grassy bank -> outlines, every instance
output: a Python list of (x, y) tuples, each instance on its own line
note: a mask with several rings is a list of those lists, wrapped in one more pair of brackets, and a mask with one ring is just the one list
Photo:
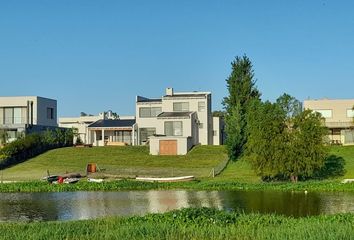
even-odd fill
[(147, 146), (129, 146), (125, 147), (105, 147), (83, 148), (76, 148), (72, 147), (52, 150), (25, 162), (4, 170), (0, 172), (0, 177), (5, 180), (22, 181), (37, 180), (46, 175), (47, 169), (52, 174), (63, 174), (67, 172), (78, 172), (84, 175), (87, 163), (96, 163), (99, 168), (103, 170), (102, 173), (109, 176), (113, 175), (125, 177), (144, 176), (170, 176), (193, 175), (200, 178), (208, 176), (212, 169), (227, 158), (226, 152), (224, 146), (198, 146), (194, 148), (185, 156), (155, 156), (149, 155), (149, 150)]
[(289, 217), (271, 215), (230, 213), (213, 209), (201, 208), (203, 209), (186, 209), (174, 211), (163, 214), (152, 214), (142, 217), (118, 218), (109, 218), (93, 220), (62, 222), (7, 223), (0, 224), (0, 239), (275, 239), (351, 239), (354, 235), (354, 214), (343, 214), (302, 218), (297, 219)]
[[(287, 182), (264, 183), (254, 173), (245, 159), (241, 159), (236, 162), (230, 162), (226, 169), (218, 176), (214, 178), (207, 177), (211, 169), (226, 158), (225, 148), (221, 146), (198, 146), (185, 156), (149, 156), (147, 147), (131, 147), (125, 148), (107, 147), (87, 149), (81, 148), (67, 148), (50, 151), (26, 162), (0, 172), (4, 180), (33, 180), (29, 182), (6, 184), (0, 184), (0, 192), (27, 192), (60, 191), (96, 191), (139, 190), (164, 189), (222, 190), (269, 190), (292, 191), (354, 191), (354, 184), (340, 184), (342, 178), (354, 178), (354, 146), (344, 147), (335, 146), (330, 148), (330, 153), (343, 159), (345, 163), (345, 175), (324, 180), (300, 182), (295, 184)], [(44, 176), (47, 168), (53, 173), (60, 174), (66, 172), (83, 171), (82, 167), (89, 162), (95, 162), (101, 167), (106, 168), (105, 172), (121, 173), (125, 171), (132, 171), (134, 175), (170, 176), (173, 171), (177, 175), (193, 175), (198, 177), (199, 181), (182, 183), (145, 183), (126, 180), (100, 183), (87, 183), (85, 179), (74, 185), (50, 185), (44, 182), (38, 182), (39, 177)]]

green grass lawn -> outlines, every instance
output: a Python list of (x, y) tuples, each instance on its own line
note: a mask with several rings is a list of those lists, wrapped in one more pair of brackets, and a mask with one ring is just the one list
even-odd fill
[[(147, 146), (135, 146), (133, 147), (105, 147), (83, 148), (65, 148), (52, 150), (25, 162), (2, 171), (0, 171), (0, 175), (5, 180), (37, 180), (46, 174), (47, 169), (53, 174), (62, 174), (66, 172), (79, 172), (85, 175), (85, 168), (87, 163), (97, 163), (99, 167), (105, 169), (103, 172), (108, 175), (111, 174), (125, 177), (142, 176), (171, 176), (194, 175), (203, 181), (216, 182), (261, 183), (260, 178), (255, 175), (248, 162), (243, 158), (235, 162), (230, 162), (225, 170), (218, 176), (212, 179), (209, 176), (211, 169), (223, 161), (227, 158), (225, 146), (198, 146), (193, 149), (185, 156), (155, 156), (149, 155)], [(346, 172), (345, 175), (337, 178), (338, 180), (346, 178), (354, 178), (354, 146), (334, 146), (330, 148), (330, 153), (344, 159)]]
[(84, 175), (87, 163), (96, 163), (100, 169), (104, 169), (102, 173), (108, 175), (116, 175), (125, 177), (142, 176), (170, 176), (193, 175), (197, 177), (207, 177), (213, 168), (226, 159), (227, 155), (224, 146), (197, 146), (184, 156), (155, 156), (149, 155), (149, 149), (145, 146), (129, 146), (125, 147), (107, 147), (77, 148), (71, 147), (52, 150), (38, 156), (25, 162), (4, 170), (0, 172), (0, 176), (5, 180), (37, 180), (46, 175), (47, 169), (52, 174), (62, 174), (68, 172), (78, 172)]
[(332, 146), (330, 152), (330, 154), (332, 154), (343, 158), (345, 162), (345, 168), (346, 172), (344, 176), (340, 178), (345, 178), (345, 179), (349, 178), (353, 179), (354, 177), (354, 146)]
[[(237, 161), (229, 163), (227, 168), (223, 171), (217, 179), (217, 181), (235, 181), (245, 183), (254, 183), (261, 182), (261, 179), (254, 172), (251, 167), (246, 158), (242, 158)], [(328, 154), (343, 158), (345, 163), (344, 167), (345, 169), (345, 176), (339, 176), (338, 179), (354, 178), (354, 146), (331, 146)]]

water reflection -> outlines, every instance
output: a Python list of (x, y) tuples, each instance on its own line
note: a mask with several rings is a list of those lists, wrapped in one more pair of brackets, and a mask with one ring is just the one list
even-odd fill
[(120, 216), (143, 215), (149, 213), (163, 212), (186, 207), (211, 207), (221, 209), (241, 211), (246, 212), (274, 213), (293, 216), (297, 217), (302, 216), (324, 214), (330, 214), (342, 212), (354, 212), (354, 193), (310, 193), (306, 194), (302, 193), (261, 191), (188, 191), (180, 190), (178, 191), (136, 191), (114, 192), (72, 192), (50, 193), (0, 193), (0, 221), (34, 221), (88, 219), (107, 216)]

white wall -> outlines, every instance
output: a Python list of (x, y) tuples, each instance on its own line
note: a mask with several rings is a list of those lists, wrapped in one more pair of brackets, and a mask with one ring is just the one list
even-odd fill
[[(185, 98), (181, 97), (171, 97), (169, 96), (163, 97), (162, 104), (162, 112), (173, 112), (173, 103), (180, 102), (189, 102), (189, 111), (192, 112), (196, 111), (199, 122), (203, 124), (203, 128), (199, 128), (199, 142), (204, 145), (212, 144), (212, 127), (211, 98), (211, 94), (208, 94), (204, 96), (188, 97)], [(205, 106), (205, 110), (198, 112), (198, 102), (204, 102)]]
[(220, 118), (218, 117), (213, 117), (213, 131), (216, 131), (216, 135), (213, 135), (213, 145), (220, 145), (220, 140), (221, 136), (219, 135), (221, 135), (220, 130)]

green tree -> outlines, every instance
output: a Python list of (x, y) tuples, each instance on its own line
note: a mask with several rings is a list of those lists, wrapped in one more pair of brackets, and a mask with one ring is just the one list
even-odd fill
[(325, 160), (328, 154), (327, 149), (325, 146), (325, 137), (327, 134), (327, 130), (323, 123), (323, 119), (319, 113), (306, 110), (294, 117), (292, 129), (286, 132), (287, 136), (287, 146), (283, 154), (284, 158), (281, 170), (280, 170), (282, 174), (289, 177), (293, 182), (297, 182), (299, 176), (306, 177), (311, 177), (314, 173), (316, 171), (320, 169), (324, 166)]
[(302, 111), (300, 108), (295, 108), (291, 106), (299, 106), (299, 101), (288, 95), (282, 95), (275, 104), (269, 102), (254, 104), (248, 115), (248, 140), (246, 146), (248, 157), (255, 171), (259, 176), (272, 178), (281, 176), (290, 179), (294, 182), (298, 181), (299, 176), (304, 177), (310, 177), (324, 166), (324, 162), (327, 156), (327, 151), (325, 145), (325, 137), (327, 132), (320, 114), (309, 110)]
[(260, 97), (260, 93), (255, 86), (254, 73), (252, 63), (246, 55), (242, 57), (236, 57), (234, 61), (231, 63), (232, 69), (230, 76), (226, 79), (229, 95), (223, 99), (223, 103), (226, 113), (225, 119), (226, 127), (225, 129), (227, 137), (226, 142), (230, 159), (235, 160), (243, 153), (245, 144), (247, 141), (247, 117), (248, 109), (252, 101), (255, 100), (259, 101)]
[(287, 119), (291, 119), (298, 115), (302, 112), (302, 106), (301, 102), (294, 97), (293, 97), (288, 94), (285, 93), (279, 97), (276, 101), (276, 102), (282, 109), (286, 115)]
[(216, 110), (217, 111), (213, 111), (212, 114), (213, 117), (224, 117), (225, 116), (225, 112), (224, 111)]
[(268, 102), (263, 103), (261, 102), (254, 102), (251, 107), (252, 109), (248, 115), (248, 132), (249, 134), (246, 149), (247, 158), (250, 162), (257, 175), (264, 177), (273, 177), (279, 174), (280, 170), (280, 166), (282, 159), (282, 150), (284, 147), (283, 136), (285, 117), (284, 113), (280, 107), (276, 104)]

